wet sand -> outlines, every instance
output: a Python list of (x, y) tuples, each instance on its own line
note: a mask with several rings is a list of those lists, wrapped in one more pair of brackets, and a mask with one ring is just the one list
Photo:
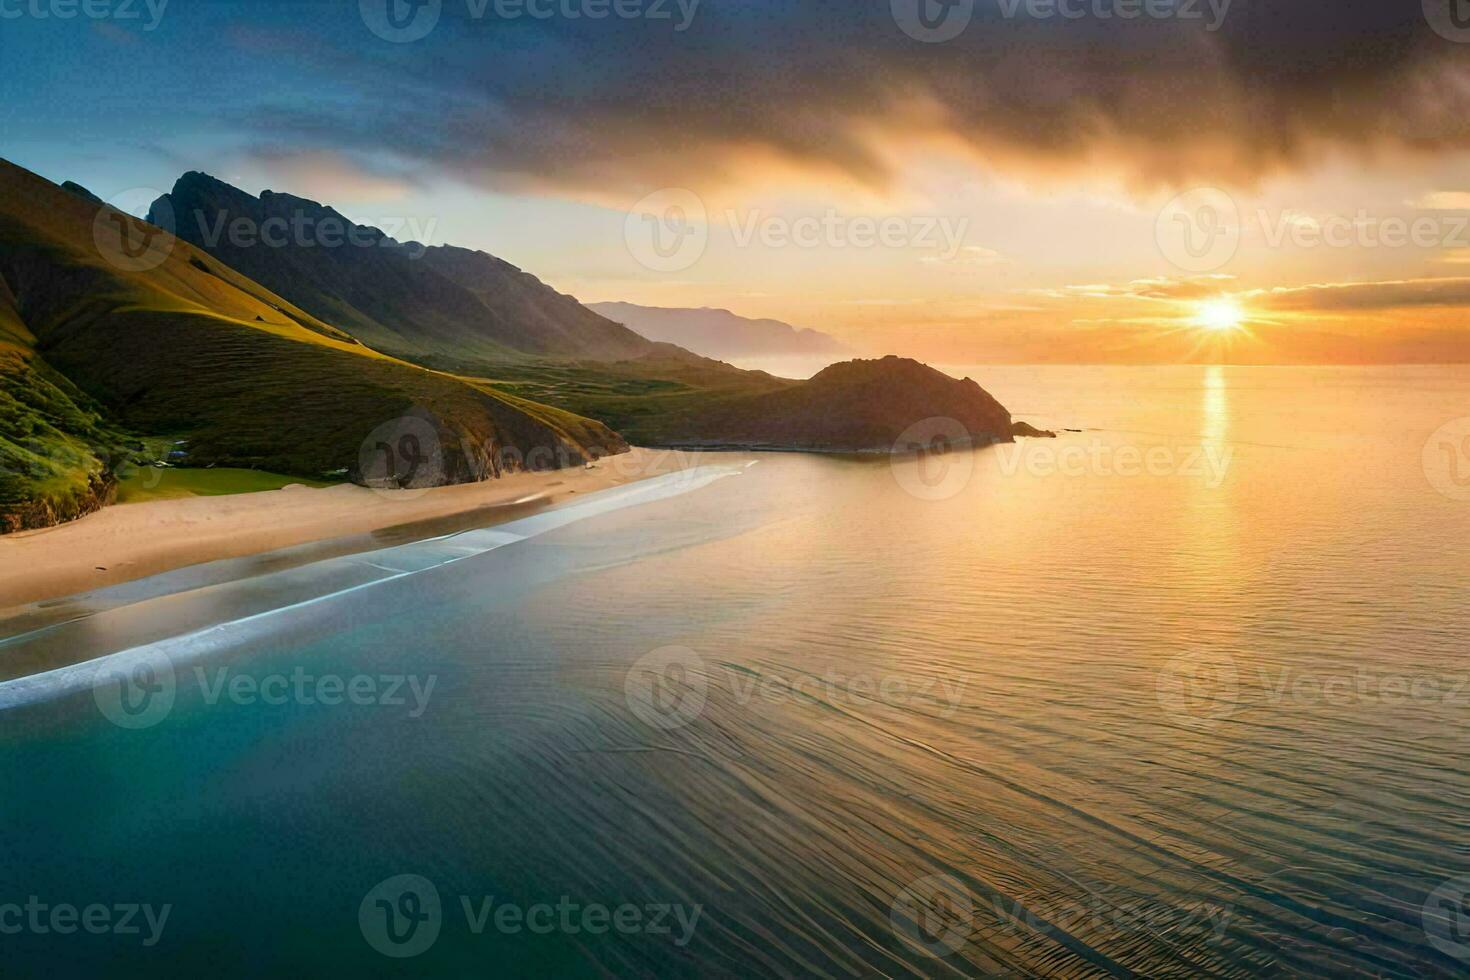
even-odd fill
[(496, 524), (572, 498), (665, 473), (688, 463), (688, 454), (638, 449), (599, 461), (590, 468), (516, 474), (484, 483), (417, 491), (383, 491), (348, 485), (319, 489), (298, 486), (262, 493), (156, 501), (113, 506), (70, 524), (0, 537), (0, 620), (20, 615), (45, 618), (34, 604), (203, 564), (291, 550), (262, 560), (214, 566), (214, 574), (236, 577)]

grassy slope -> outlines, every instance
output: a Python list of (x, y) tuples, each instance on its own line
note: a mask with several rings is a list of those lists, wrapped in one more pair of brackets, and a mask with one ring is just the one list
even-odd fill
[(215, 496), (278, 490), (288, 485), (299, 484), (315, 487), (329, 486), (330, 482), (306, 479), (254, 470), (230, 468), (199, 469), (162, 468), (144, 466), (128, 468), (122, 475), (117, 490), (117, 502), (121, 504), (202, 496)]
[(526, 360), (461, 366), (467, 377), (482, 373), (494, 389), (604, 421), (636, 444), (653, 446), (688, 440), (691, 427), (722, 405), (780, 392), (801, 384), (760, 372), (740, 371), (713, 361), (695, 362), (652, 358), (611, 363)]
[[(115, 225), (105, 224), (100, 248), (93, 235), (97, 206), (0, 160), (0, 331), (0, 386), (12, 400), (45, 404), (0, 417), (0, 439), (31, 439), (40, 450), (30, 467), (9, 466), (0, 506), (82, 493), (99, 457), (73, 459), (71, 450), (107, 434), (96, 402), (137, 434), (187, 437), (193, 463), (241, 466), (309, 476), (355, 466), (362, 440), (378, 425), (422, 408), (437, 418), (454, 480), (482, 476), (489, 455), (508, 445), (526, 453), (541, 446), (570, 459), (584, 451), (619, 450), (622, 440), (598, 423), (547, 408), (530, 411), (522, 401), (378, 354), (183, 242), (175, 241), (160, 267), (140, 272), (125, 271), (104, 259), (104, 251), (119, 238)], [(55, 398), (38, 379), (53, 378), (55, 391), (75, 397)], [(150, 227), (129, 220), (135, 242)], [(40, 426), (30, 415), (63, 420)]]
[(99, 408), (35, 353), (35, 339), (20, 318), (7, 285), (0, 279), (0, 532), (76, 518), (111, 500), (111, 485), (104, 460), (121, 441), (120, 435), (105, 424)]

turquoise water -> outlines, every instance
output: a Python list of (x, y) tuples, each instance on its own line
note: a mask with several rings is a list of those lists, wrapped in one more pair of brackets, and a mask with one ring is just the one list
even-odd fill
[[(1470, 568), (1456, 422), (1470, 410), (1466, 369), (1011, 369), (968, 371), (1027, 420), (1075, 430), (1057, 441), (890, 462), (784, 455), (690, 457), (684, 476), (480, 533), (168, 595), (136, 588), (131, 602), (0, 645), (4, 662), (44, 653), (77, 665), (0, 684), (0, 946), (7, 974), (565, 975), (1456, 976), (1470, 968), (1467, 736), (1470, 732)], [(56, 907), (92, 907), (96, 932), (57, 933)]]

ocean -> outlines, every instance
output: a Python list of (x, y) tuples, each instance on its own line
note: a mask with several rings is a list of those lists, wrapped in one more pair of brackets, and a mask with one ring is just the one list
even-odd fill
[[(1470, 970), (1470, 558), (1470, 368), (973, 368), (967, 372), (1026, 421), (1060, 430), (1059, 438), (889, 460), (781, 454), (688, 454), (677, 473), (484, 531), (198, 587), (134, 587), (94, 615), (0, 632), (0, 952), (8, 975), (676, 976), (1449, 977)], [(71, 664), (30, 678), (4, 669), (41, 652)]]

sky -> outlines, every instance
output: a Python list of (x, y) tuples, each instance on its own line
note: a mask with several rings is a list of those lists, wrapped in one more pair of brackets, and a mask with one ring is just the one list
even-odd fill
[(186, 170), (203, 170), (253, 193), (269, 188), (319, 200), (399, 238), (483, 248), (583, 300), (716, 307), (827, 331), (863, 353), (901, 353), (941, 363), (1369, 363), (1470, 361), (1470, 10), (1464, 0), (164, 0), (0, 0), (0, 155), (56, 181), (75, 180), (105, 198), (152, 199)]

